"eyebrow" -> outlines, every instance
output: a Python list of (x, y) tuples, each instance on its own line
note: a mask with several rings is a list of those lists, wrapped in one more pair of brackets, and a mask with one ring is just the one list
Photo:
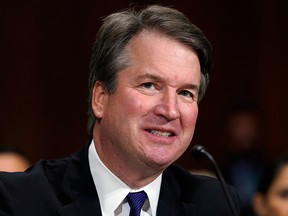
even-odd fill
[[(146, 78), (156, 81), (164, 82), (164, 79), (161, 77), (150, 73), (146, 73), (143, 75), (138, 76), (138, 79), (144, 79)], [(192, 84), (188, 83), (190, 84), (186, 84), (180, 88), (183, 89), (188, 89), (197, 90), (195, 91), (199, 92), (199, 85), (193, 84)]]
[(157, 76), (153, 74), (149, 73), (144, 73), (146, 74), (141, 75), (136, 78), (141, 79), (145, 79), (146, 78), (157, 81), (164, 81), (163, 78), (162, 78), (159, 76)]

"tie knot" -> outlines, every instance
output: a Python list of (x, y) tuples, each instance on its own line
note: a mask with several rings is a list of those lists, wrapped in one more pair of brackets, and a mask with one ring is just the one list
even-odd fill
[(129, 193), (127, 196), (127, 200), (130, 206), (130, 215), (128, 216), (140, 216), (141, 209), (144, 203), (147, 198), (147, 194), (143, 191), (139, 191), (141, 192)]

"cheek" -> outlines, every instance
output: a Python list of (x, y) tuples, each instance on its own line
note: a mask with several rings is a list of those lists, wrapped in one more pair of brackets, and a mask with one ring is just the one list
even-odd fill
[(181, 117), (183, 125), (186, 128), (194, 128), (197, 120), (198, 114), (198, 106), (197, 104), (193, 104), (193, 106), (185, 107), (181, 109)]
[(281, 216), (287, 216), (288, 214), (288, 200), (282, 199), (278, 197), (273, 197), (275, 198), (270, 199), (270, 205), (268, 205), (268, 210), (270, 215)]
[(109, 105), (110, 109), (111, 107), (112, 106), (114, 110), (118, 112), (120, 114), (124, 112), (125, 113), (133, 113), (137, 112), (137, 110), (141, 109), (142, 105), (140, 100), (138, 99), (137, 95), (133, 94), (133, 92), (125, 90), (125, 91), (122, 90), (121, 92), (119, 89), (118, 94), (114, 95), (110, 102), (111, 102)]
[(123, 98), (122, 99), (122, 103), (124, 103), (124, 111), (129, 115), (136, 115), (134, 114), (144, 115), (150, 111), (153, 106), (153, 105), (152, 101), (141, 95), (137, 94), (130, 94), (130, 95)]
[(140, 112), (144, 109), (145, 109), (145, 103), (142, 103), (144, 102), (138, 99), (140, 98), (131, 97), (129, 98), (125, 98), (123, 99), (124, 105), (124, 107), (123, 107), (126, 113), (127, 111), (128, 115), (131, 115), (136, 114)]

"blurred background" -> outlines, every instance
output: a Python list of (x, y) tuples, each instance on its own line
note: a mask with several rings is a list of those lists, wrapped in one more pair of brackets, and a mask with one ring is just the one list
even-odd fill
[[(86, 143), (88, 138), (86, 130), (88, 86), (87, 82), (92, 45), (102, 18), (131, 4), (143, 5), (156, 3), (171, 6), (183, 12), (197, 25), (202, 29), (213, 45), (214, 55), (214, 67), (211, 82), (206, 95), (201, 103), (196, 132), (192, 144), (200, 144), (205, 146), (227, 173), (232, 159), (242, 155), (255, 159), (261, 164), (274, 158), (288, 150), (288, 111), (288, 54), (288, 15), (284, 0), (253, 0), (231, 1), (225, 0), (215, 1), (201, 0), (131, 1), (125, 0), (87, 1), (66, 0), (32, 1), (10, 0), (0, 2), (0, 144), (12, 146), (24, 151), (32, 163), (42, 159), (63, 157), (76, 151)], [(203, 165), (199, 162), (194, 162), (187, 151), (177, 162), (191, 170)], [(248, 117), (241, 118), (241, 111), (248, 113)]]

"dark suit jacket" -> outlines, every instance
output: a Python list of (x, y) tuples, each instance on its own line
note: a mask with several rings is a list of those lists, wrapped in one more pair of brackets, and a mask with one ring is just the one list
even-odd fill
[[(23, 173), (0, 173), (0, 216), (97, 216), (101, 216), (101, 211), (97, 193), (89, 168), (88, 157), (88, 144), (81, 151), (67, 158), (55, 160), (45, 160), (41, 161)], [(171, 165), (163, 174), (160, 196), (157, 211), (157, 216), (227, 216), (232, 215), (219, 182), (213, 178), (197, 176), (192, 175), (176, 165)], [(233, 191), (233, 197), (239, 211), (238, 197)]]

